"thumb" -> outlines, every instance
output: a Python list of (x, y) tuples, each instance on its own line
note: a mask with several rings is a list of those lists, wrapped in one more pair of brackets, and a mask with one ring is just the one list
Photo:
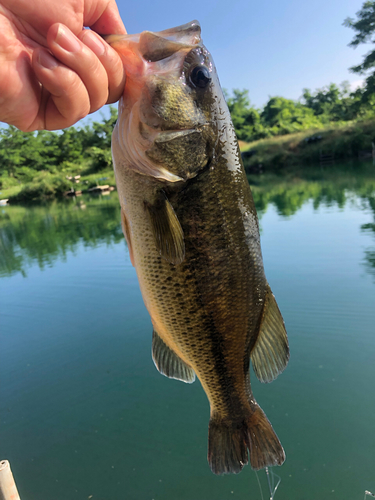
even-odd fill
[(121, 19), (115, 0), (84, 0), (84, 26), (87, 26), (98, 33), (103, 35), (108, 34), (125, 34), (127, 33), (124, 25)]

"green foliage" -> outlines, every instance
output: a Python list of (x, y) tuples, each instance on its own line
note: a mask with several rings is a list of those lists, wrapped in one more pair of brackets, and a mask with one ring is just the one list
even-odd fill
[(104, 150), (111, 148), (111, 138), (112, 132), (117, 120), (118, 113), (116, 108), (110, 107), (110, 118), (103, 118), (102, 122), (93, 122), (92, 128), (94, 136), (94, 140), (92, 142), (92, 146), (100, 148)]
[(316, 127), (321, 127), (322, 123), (314, 114), (313, 110), (295, 101), (281, 97), (274, 97), (269, 100), (261, 114), (262, 121), (269, 129), (271, 133), (270, 135), (282, 135)]
[(30, 180), (33, 171), (37, 171), (43, 169), (49, 169), (56, 166), (55, 156), (59, 154), (56, 135), (55, 133), (45, 131), (36, 133), (31, 132), (29, 133), (21, 132), (13, 126), (0, 129), (0, 175), (3, 175), (6, 171), (9, 176), (18, 177), (22, 180)]
[(104, 149), (94, 146), (89, 148), (87, 152), (92, 160), (91, 165), (90, 172), (97, 172), (102, 170), (107, 169), (112, 166), (112, 157), (110, 148)]
[(261, 123), (259, 111), (251, 106), (249, 96), (248, 90), (233, 89), (233, 96), (230, 96), (225, 90), (224, 93), (235, 130), (239, 139), (245, 141), (249, 141), (258, 138), (266, 137), (267, 133), (265, 132)]
[(372, 144), (375, 140), (375, 119), (367, 121), (346, 122), (331, 124), (318, 132), (309, 130), (292, 134), (267, 138), (262, 140), (255, 141), (249, 145), (250, 154), (244, 158), (245, 169), (249, 172), (255, 172), (260, 170), (264, 172), (276, 172), (288, 166), (295, 165), (311, 165), (320, 161), (320, 154), (326, 152), (333, 154), (335, 159), (341, 159), (358, 158), (361, 151), (371, 152)]
[[(375, 44), (375, 1), (366, 1), (362, 6), (361, 10), (357, 12), (357, 20), (349, 17), (344, 21), (344, 25), (353, 29), (356, 34), (352, 41), (349, 45), (355, 48), (359, 45), (365, 43)], [(365, 75), (367, 73), (366, 85), (362, 92), (361, 99), (364, 103), (370, 101), (375, 92), (375, 50), (371, 50), (365, 55), (361, 64), (350, 68), (353, 72)], [(368, 74), (369, 70), (372, 73)]]
[(231, 97), (227, 92), (225, 93), (228, 106), (237, 135), (240, 140), (251, 141), (268, 137), (285, 134), (316, 127), (322, 127), (322, 122), (314, 114), (313, 110), (306, 106), (298, 102), (280, 97), (271, 97), (262, 111), (251, 106), (247, 90), (234, 89)]
[(360, 114), (360, 107), (358, 106), (360, 99), (359, 94), (351, 93), (349, 83), (347, 82), (343, 82), (340, 87), (332, 83), (328, 86), (318, 89), (313, 93), (307, 88), (303, 89), (303, 96), (304, 104), (313, 111), (314, 115), (318, 116), (323, 123), (328, 123), (332, 121), (346, 121), (354, 119)]
[(27, 183), (19, 193), (12, 198), (13, 201), (27, 201), (44, 201), (52, 199), (56, 197), (62, 196), (64, 192), (70, 190), (71, 184), (66, 178), (58, 174), (52, 174), (48, 172), (39, 172), (34, 178), (32, 182)]
[(71, 183), (66, 180), (66, 174), (75, 175), (85, 172), (89, 174), (112, 168), (111, 152), (111, 134), (117, 119), (117, 112), (116, 108), (110, 108), (110, 118), (104, 118), (101, 123), (95, 122), (89, 126), (78, 129), (74, 127), (58, 132), (41, 131), (25, 133), (12, 126), (0, 129), (0, 190), (7, 190), (17, 186), (23, 186), (14, 199), (21, 200), (49, 199), (60, 195), (71, 188)]
[(262, 111), (251, 106), (247, 90), (233, 90), (232, 96), (225, 92), (228, 106), (237, 135), (240, 140), (250, 142), (279, 135), (292, 134), (302, 130), (322, 129), (331, 125), (360, 120), (367, 120), (375, 117), (375, 94), (367, 95), (366, 90), (361, 88), (351, 93), (348, 82), (344, 82), (339, 86), (333, 83), (313, 92), (309, 89), (305, 88), (300, 102), (278, 96), (270, 97)]

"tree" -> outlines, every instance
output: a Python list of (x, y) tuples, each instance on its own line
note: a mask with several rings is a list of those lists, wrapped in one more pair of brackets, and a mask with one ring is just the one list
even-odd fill
[(358, 106), (359, 96), (355, 93), (350, 93), (350, 86), (348, 82), (343, 82), (340, 87), (332, 83), (328, 86), (318, 89), (313, 93), (307, 88), (303, 89), (303, 98), (305, 106), (306, 106), (313, 110), (314, 114), (320, 118), (325, 123), (332, 121), (342, 121), (354, 119), (359, 112)]
[(260, 120), (260, 115), (258, 110), (251, 106), (248, 90), (233, 89), (233, 96), (229, 96), (227, 92), (224, 93), (238, 139), (246, 141), (252, 141), (266, 136)]
[(261, 119), (264, 126), (269, 128), (270, 135), (278, 135), (291, 133), (310, 128), (323, 126), (318, 117), (315, 116), (313, 110), (302, 104), (286, 98), (275, 96), (277, 97), (271, 97), (261, 113)]
[[(375, 1), (366, 1), (363, 5), (361, 10), (356, 13), (358, 19), (354, 19), (349, 17), (344, 21), (344, 26), (352, 28), (357, 33), (349, 45), (354, 48), (363, 43), (368, 43), (375, 44)], [(365, 55), (362, 63), (356, 66), (350, 68), (353, 72), (364, 75), (371, 71), (371, 72), (366, 79), (366, 86), (362, 94), (363, 101), (368, 102), (375, 92), (375, 50), (372, 50)]]

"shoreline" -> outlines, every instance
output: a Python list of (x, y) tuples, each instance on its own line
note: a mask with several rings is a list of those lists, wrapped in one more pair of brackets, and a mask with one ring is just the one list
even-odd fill
[(371, 159), (375, 157), (375, 119), (363, 121), (359, 121), (328, 126), (322, 129), (311, 129), (293, 134), (282, 135), (243, 144), (241, 151), (246, 173), (251, 174), (270, 172), (280, 172), (284, 169), (291, 166), (299, 166), (306, 168), (312, 165), (327, 165), (336, 161), (357, 160)]
[[(297, 133), (277, 136), (248, 143), (239, 140), (240, 149), (246, 173), (252, 176), (271, 173), (279, 175), (287, 175), (289, 168), (298, 167), (302, 171), (308, 171), (313, 165), (326, 167), (349, 160), (353, 161), (375, 159), (375, 119), (361, 122), (357, 121), (351, 123), (339, 124), (321, 129), (312, 129)], [(108, 185), (110, 190), (116, 190), (114, 170), (110, 167), (94, 173), (85, 174), (88, 166), (80, 164), (70, 164), (69, 172), (63, 171), (53, 173), (42, 170), (29, 182), (23, 183), (1, 190), (0, 200), (7, 199), (10, 204), (27, 202), (38, 203), (66, 197), (80, 191), (84, 193), (96, 188), (100, 191), (104, 185)]]

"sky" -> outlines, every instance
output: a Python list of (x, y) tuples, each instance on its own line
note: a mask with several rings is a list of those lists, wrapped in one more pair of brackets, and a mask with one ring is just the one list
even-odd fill
[(256, 107), (262, 107), (271, 96), (279, 95), (291, 99), (301, 98), (303, 88), (317, 89), (332, 83), (340, 83), (345, 80), (355, 83), (363, 77), (349, 72), (349, 67), (360, 63), (364, 54), (370, 50), (369, 44), (354, 49), (347, 46), (354, 36), (354, 30), (343, 26), (343, 19), (354, 16), (361, 8), (364, 0), (315, 0), (311, 2), (300, 0), (232, 0), (228, 1), (198, 0), (181, 1), (163, 0), (152, 1), (148, 0), (118, 0), (118, 7), (128, 33), (137, 33), (145, 30), (158, 31), (176, 26), (197, 19), (202, 27), (202, 37), (215, 62), (222, 87), (230, 90), (234, 88), (248, 89), (251, 101)]

